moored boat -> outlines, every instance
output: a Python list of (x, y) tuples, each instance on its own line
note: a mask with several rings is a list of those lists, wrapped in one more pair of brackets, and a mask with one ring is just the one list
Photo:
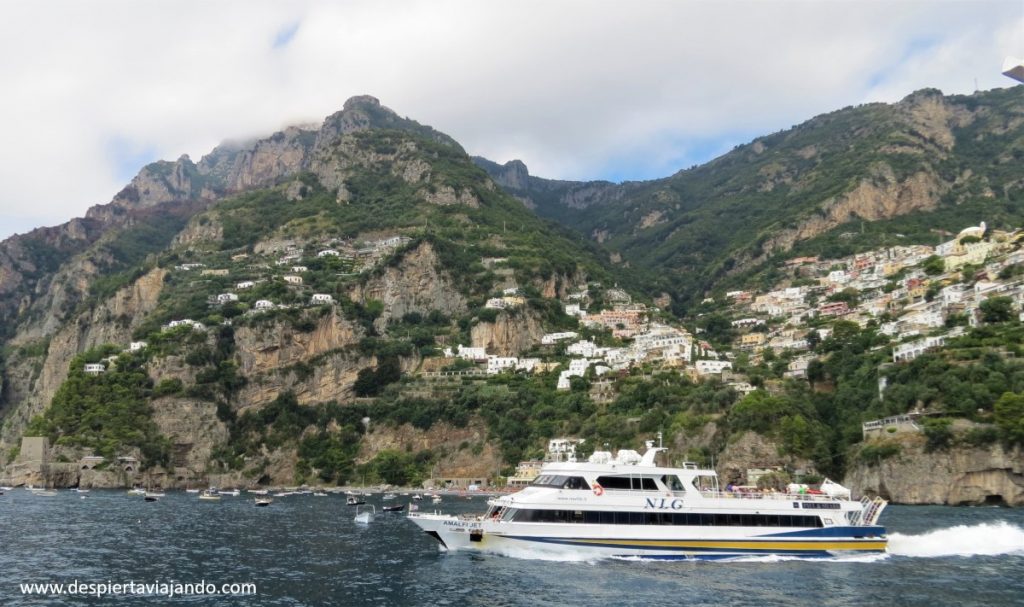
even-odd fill
[(489, 500), (489, 509), (483, 516), (463, 517), (442, 514), (410, 513), (407, 517), (449, 550), (473, 550), (504, 553), (521, 548), (585, 557), (633, 557), (666, 559), (723, 558), (750, 555), (828, 556), (838, 554), (886, 551), (886, 530), (876, 523), (887, 502), (879, 498), (852, 500), (832, 485), (832, 495), (720, 491), (716, 472), (687, 463), (683, 468), (659, 467), (654, 460), (661, 448), (649, 448), (642, 458), (636, 451), (620, 450), (615, 458), (608, 452), (596, 452), (585, 462), (559, 462), (546, 464), (535, 481), (521, 491)]
[(204, 490), (200, 494), (198, 499), (204, 501), (221, 501), (221, 495), (216, 492), (212, 490)]
[(346, 499), (346, 504), (350, 506), (357, 506), (365, 504), (365, 500), (355, 496), (351, 496)]
[(273, 499), (270, 497), (265, 497), (261, 496), (255, 498), (255, 506), (260, 507), (264, 507), (268, 506), (273, 503)]
[(382, 509), (383, 512), (400, 512), (404, 510), (405, 506), (403, 503), (398, 505), (388, 506), (383, 506)]

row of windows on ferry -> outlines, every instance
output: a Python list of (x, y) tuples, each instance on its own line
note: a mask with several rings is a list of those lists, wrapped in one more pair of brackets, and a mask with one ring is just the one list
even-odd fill
[[(596, 479), (597, 483), (606, 490), (660, 491), (664, 490), (658, 486), (654, 477), (631, 476), (601, 476)], [(585, 478), (577, 476), (549, 475), (540, 475), (531, 485), (569, 489), (592, 489)], [(663, 475), (660, 480), (666, 488), (672, 491), (684, 491), (684, 486), (676, 475)], [(710, 481), (705, 487), (705, 483), (700, 483), (699, 490), (712, 490), (716, 489)], [(712, 477), (699, 477), (699, 480), (713, 481)]]
[(642, 512), (519, 509), (511, 508), (502, 513), (501, 520), (506, 521), (540, 523), (567, 523), (633, 525), (715, 526), (772, 527), (823, 527), (820, 517), (807, 515), (734, 514), (718, 513)]

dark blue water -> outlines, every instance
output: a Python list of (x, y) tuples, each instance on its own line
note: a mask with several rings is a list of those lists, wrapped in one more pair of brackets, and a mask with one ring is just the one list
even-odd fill
[[(666, 562), (622, 560), (567, 562), (440, 552), (436, 544), (400, 515), (381, 514), (367, 527), (357, 526), (343, 496), (278, 498), (269, 508), (255, 508), (251, 497), (225, 498), (220, 502), (199, 502), (194, 494), (174, 493), (154, 504), (118, 491), (94, 491), (85, 499), (64, 490), (55, 497), (38, 497), (16, 489), (0, 497), (0, 605), (400, 605), (657, 605), (918, 606), (973, 605), (995, 607), (1024, 605), (1024, 511), (995, 508), (889, 507), (881, 520), (890, 530), (892, 554), (851, 561), (752, 559), (736, 562)], [(86, 582), (166, 582), (255, 583), (255, 596), (235, 597), (27, 597), (21, 593), (19, 583), (73, 581)], [(480, 511), (484, 500), (446, 499), (446, 511)]]

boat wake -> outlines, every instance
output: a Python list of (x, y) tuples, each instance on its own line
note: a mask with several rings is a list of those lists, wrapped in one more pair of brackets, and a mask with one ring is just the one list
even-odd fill
[(937, 557), (960, 556), (995, 555), (1018, 553), (1024, 555), (1024, 528), (1002, 521), (997, 523), (985, 523), (974, 525), (960, 525), (936, 530), (919, 535), (889, 534), (888, 553), (892, 555), (915, 557)]

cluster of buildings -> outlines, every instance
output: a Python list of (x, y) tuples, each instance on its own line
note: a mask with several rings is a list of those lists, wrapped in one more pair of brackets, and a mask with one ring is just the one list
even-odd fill
[[(961, 325), (976, 326), (981, 323), (980, 307), (985, 300), (995, 296), (1010, 297), (1018, 314), (1024, 307), (1024, 282), (1003, 272), (1004, 268), (1024, 263), (1024, 252), (1017, 247), (1024, 241), (1024, 232), (991, 231), (983, 224), (962, 230), (956, 237), (935, 247), (920, 245), (886, 248), (832, 260), (803, 257), (786, 262), (800, 279), (801, 286), (789, 286), (764, 293), (732, 291), (725, 294), (736, 313), (749, 315), (731, 323), (739, 333), (734, 344), (737, 349), (758, 353), (767, 348), (776, 353), (810, 350), (812, 337), (822, 341), (829, 336), (829, 329), (811, 329), (810, 320), (823, 318), (848, 320), (863, 326), (872, 321), (878, 323), (880, 332), (894, 340), (893, 362), (906, 362), (931, 349), (941, 347), (947, 339), (963, 332)], [(799, 356), (790, 364), (792, 376), (798, 377), (806, 370), (807, 356)], [(962, 275), (965, 267), (972, 268), (969, 276)]]
[(490, 298), (485, 302), (485, 308), (502, 310), (507, 309), (512, 309), (526, 305), (526, 299), (519, 292), (518, 287), (510, 287), (503, 290), (502, 296)]
[[(548, 349), (559, 360), (499, 356), (487, 353), (484, 347), (457, 346), (443, 350), (446, 357), (471, 361), (486, 367), (486, 373), (492, 375), (508, 371), (542, 372), (559, 371), (557, 390), (570, 390), (573, 377), (585, 377), (589, 373), (596, 378), (640, 364), (650, 364), (683, 369), (693, 376), (718, 375), (731, 369), (731, 362), (719, 359), (719, 355), (705, 342), (695, 340), (685, 329), (650, 321), (650, 312), (645, 305), (633, 303), (623, 290), (615, 288), (604, 291), (603, 299), (611, 304), (609, 309), (586, 311), (585, 302), (590, 299), (586, 290), (571, 293), (563, 304), (566, 315), (576, 316), (585, 327), (604, 329), (627, 343), (616, 346), (602, 346), (591, 339), (582, 339), (578, 331), (563, 331), (544, 334), (537, 345)], [(492, 298), (486, 307), (503, 309), (516, 305), (508, 299), (519, 297), (518, 288), (505, 289), (502, 298)]]

